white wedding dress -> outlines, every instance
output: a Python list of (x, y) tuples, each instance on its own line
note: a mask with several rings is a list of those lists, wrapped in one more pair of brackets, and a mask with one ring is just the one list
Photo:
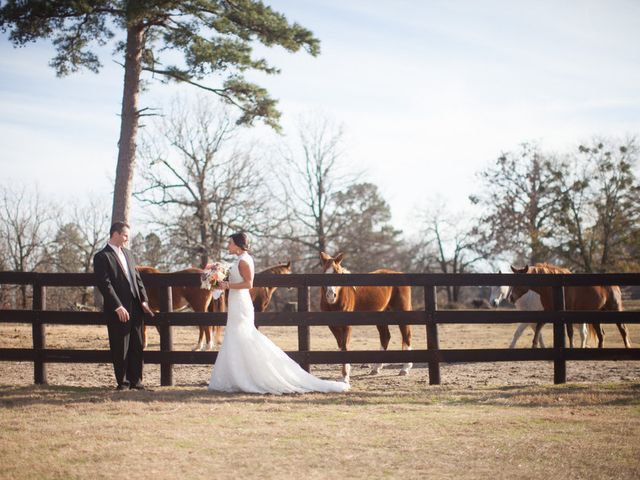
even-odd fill
[[(223, 343), (216, 359), (209, 385), (209, 390), (227, 392), (269, 393), (274, 394), (316, 392), (343, 392), (349, 389), (349, 384), (343, 382), (323, 380), (311, 375), (303, 369), (270, 340), (254, 327), (254, 311), (249, 289), (231, 289), (228, 296), (228, 314)], [(245, 251), (231, 268), (229, 282), (236, 283), (243, 281), (238, 266), (240, 260), (247, 262), (254, 273), (253, 259)]]

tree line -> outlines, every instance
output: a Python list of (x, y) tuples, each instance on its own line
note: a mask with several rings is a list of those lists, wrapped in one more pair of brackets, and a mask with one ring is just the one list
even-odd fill
[[(577, 272), (612, 272), (637, 271), (640, 267), (640, 185), (637, 178), (638, 147), (635, 139), (596, 138), (568, 153), (545, 152), (540, 146), (529, 142), (497, 156), (495, 160), (478, 171), (478, 190), (469, 196), (470, 204), (478, 214), (452, 213), (436, 199), (416, 213), (419, 220), (417, 231), (405, 233), (394, 226), (390, 208), (376, 184), (366, 180), (366, 172), (348, 171), (343, 128), (325, 117), (312, 115), (299, 121), (297, 135), (272, 148), (249, 140), (231, 109), (202, 97), (193, 102), (175, 101), (165, 114), (150, 121), (141, 139), (139, 174), (133, 194), (145, 215), (134, 222), (131, 246), (140, 263), (170, 272), (224, 258), (228, 235), (241, 229), (252, 235), (258, 268), (291, 260), (295, 272), (318, 272), (318, 252), (346, 252), (346, 264), (352, 272), (366, 272), (383, 267), (402, 271), (456, 273), (493, 270), (499, 261), (521, 265), (543, 261), (558, 264)], [(35, 190), (2, 184), (0, 194), (0, 270), (26, 271), (91, 272), (92, 257), (105, 243), (110, 222), (106, 198), (79, 199), (72, 205), (58, 205), (44, 198)], [(59, 290), (68, 303), (90, 304), (91, 291), (74, 292)], [(443, 289), (447, 302), (462, 301), (460, 288)], [(27, 294), (23, 289), (19, 303), (26, 305)]]

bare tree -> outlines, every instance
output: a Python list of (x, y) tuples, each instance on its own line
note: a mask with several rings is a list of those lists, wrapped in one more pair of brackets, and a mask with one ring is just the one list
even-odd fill
[(177, 263), (205, 265), (212, 256), (217, 257), (222, 252), (229, 234), (236, 230), (244, 230), (259, 236), (269, 229), (268, 198), (261, 172), (252, 149), (247, 147), (241, 148), (232, 142), (239, 132), (237, 122), (223, 105), (202, 98), (193, 105), (181, 105), (178, 101), (174, 102), (170, 114), (157, 124), (153, 133), (148, 133), (144, 136), (142, 186), (134, 195), (145, 204), (155, 206), (153, 221), (170, 240), (174, 252), (183, 255), (175, 259)]
[[(63, 272), (70, 272), (91, 273), (93, 269), (93, 257), (104, 245), (108, 239), (109, 225), (109, 213), (105, 208), (106, 200), (94, 196), (88, 198), (87, 202), (73, 201), (71, 206), (66, 209), (70, 214), (58, 218), (57, 232), (51, 250), (53, 265), (56, 271)], [(78, 300), (83, 305), (87, 305), (92, 295), (92, 288), (84, 288), (78, 298), (76, 289), (60, 289), (59, 296), (60, 303), (74, 303)]]
[[(0, 309), (7, 309), (11, 308), (11, 287), (8, 285), (0, 284)], [(8, 256), (7, 247), (4, 241), (0, 241), (0, 271), (5, 271), (9, 270), (8, 260)]]
[[(51, 239), (50, 232), (50, 226), (51, 220), (54, 215), (53, 206), (46, 207), (42, 201), (38, 190), (29, 191), (24, 187), (11, 188), (7, 186), (0, 186), (0, 240), (6, 253), (6, 266), (14, 271), (36, 271), (44, 268), (49, 261), (49, 251)], [(27, 291), (24, 285), (21, 289), (21, 304), (24, 309), (27, 305)]]
[(558, 179), (555, 172), (551, 167), (555, 159), (542, 153), (537, 145), (523, 144), (519, 152), (510, 152), (502, 154), (497, 160), (495, 165), (480, 172), (479, 176), (484, 188), (479, 194), (469, 197), (472, 202), (483, 207), (485, 213), (478, 219), (475, 231), (479, 239), (478, 247), (482, 247), (487, 256), (510, 254), (524, 262), (533, 263), (550, 260), (554, 222), (554, 215), (559, 199), (556, 187)]
[(633, 170), (638, 158), (638, 147), (634, 138), (620, 143), (612, 139), (594, 139), (589, 146), (581, 145), (576, 153), (559, 166), (557, 174), (561, 179), (560, 207), (557, 213), (557, 223), (560, 228), (558, 253), (566, 263), (586, 272), (602, 272), (632, 268), (637, 259), (632, 253), (634, 241), (640, 228), (640, 187)]
[(295, 146), (289, 145), (281, 153), (283, 170), (278, 176), (282, 187), (281, 203), (285, 225), (278, 237), (303, 247), (304, 255), (303, 262), (307, 267), (318, 264), (318, 252), (331, 250), (337, 248), (336, 240), (338, 236), (340, 219), (336, 214), (335, 194), (356, 180), (356, 175), (346, 173), (342, 164), (344, 132), (342, 128), (329, 119), (320, 115), (312, 115), (300, 120), (298, 128), (298, 141)]
[[(472, 271), (475, 264), (486, 257), (477, 251), (477, 237), (472, 228), (466, 225), (462, 214), (456, 214), (445, 216), (443, 212), (448, 212), (442, 200), (436, 200), (432, 207), (426, 210), (422, 216), (422, 222), (421, 239), (416, 246), (416, 261), (421, 264), (416, 265), (418, 270), (445, 273), (464, 273)], [(460, 297), (460, 286), (446, 286), (447, 298), (449, 302), (458, 302)]]
[(588, 272), (593, 272), (593, 260), (597, 245), (597, 240), (593, 226), (596, 222), (596, 217), (592, 207), (592, 189), (590, 185), (591, 166), (583, 164), (576, 157), (562, 161), (556, 168), (558, 180), (556, 187), (559, 199), (555, 215), (555, 223), (557, 228), (555, 236), (557, 244), (554, 250), (556, 254), (566, 266)]

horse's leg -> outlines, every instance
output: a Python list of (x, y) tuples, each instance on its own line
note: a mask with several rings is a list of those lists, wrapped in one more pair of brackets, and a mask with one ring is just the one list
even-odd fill
[(623, 340), (626, 349), (627, 348), (631, 348), (628, 331), (626, 325), (622, 323), (618, 323), (616, 324), (619, 330)]
[(535, 334), (535, 324), (523, 323), (519, 323), (513, 335), (513, 337), (511, 343), (509, 346), (510, 350), (511, 349), (515, 348), (516, 345), (518, 340), (526, 328), (530, 326), (534, 332)]
[(544, 324), (545, 323), (540, 322), (536, 324), (532, 343), (532, 348), (536, 348), (538, 345), (538, 341), (540, 337), (541, 337), (540, 332)]
[(581, 340), (581, 348), (586, 348), (587, 346), (587, 341), (588, 335), (587, 324), (583, 323), (581, 324), (577, 324), (579, 325), (579, 329)]
[[(207, 311), (212, 312), (226, 312), (226, 294), (222, 294), (218, 299), (214, 299), (211, 297), (209, 305), (207, 307)], [(224, 327), (220, 325), (216, 326), (212, 326), (213, 332), (214, 332), (215, 344), (218, 348), (222, 345), (222, 334), (224, 330)]]
[[(388, 347), (390, 340), (390, 331), (388, 325), (377, 325), (377, 327), (379, 334), (381, 348), (381, 351), (386, 351)], [(385, 364), (379, 363), (374, 365), (371, 371), (371, 374), (378, 374)]]
[[(329, 327), (335, 338), (339, 349), (342, 351), (346, 351), (348, 347), (347, 332), (347, 328), (351, 327), (343, 326), (338, 327), (336, 326), (329, 326)], [(350, 364), (342, 364), (342, 376), (344, 382), (349, 383), (350, 381)], [(349, 334), (350, 337), (350, 331)]]
[(538, 335), (538, 343), (541, 349), (542, 348), (546, 348), (543, 338), (543, 336), (541, 330), (540, 331)]
[[(399, 327), (401, 332), (402, 338), (402, 350), (412, 350), (411, 343), (411, 325), (400, 325)], [(407, 375), (413, 366), (413, 363), (409, 362), (404, 364), (398, 375)]]
[(569, 339), (569, 347), (572, 348), (573, 348), (573, 324), (571, 323), (566, 323), (565, 326), (566, 327), (567, 335)]
[[(348, 325), (344, 327), (344, 331), (343, 346), (342, 350), (345, 352), (349, 350), (350, 341), (352, 330), (351, 326)], [(345, 383), (350, 383), (350, 377), (351, 365), (347, 363), (343, 365), (343, 378)]]
[(204, 341), (205, 337), (204, 327), (203, 326), (199, 326), (199, 334), (198, 341), (197, 345), (193, 348), (193, 351), (200, 351), (204, 349), (204, 345), (205, 345)]
[(206, 350), (210, 351), (214, 350), (213, 333), (213, 326), (207, 325), (203, 327), (206, 339)]
[(603, 348), (605, 332), (600, 323), (594, 323), (591, 325), (593, 325), (598, 341), (598, 348)]
[[(411, 288), (406, 286), (401, 287), (393, 287), (390, 300), (387, 307), (387, 311), (412, 311), (411, 296)], [(402, 350), (411, 350), (411, 325), (399, 325), (402, 338)], [(409, 371), (414, 365), (410, 362), (403, 364), (403, 365), (398, 375), (407, 375)]]
[(146, 350), (148, 344), (147, 335), (147, 325), (145, 324), (142, 330), (143, 348), (143, 350)]
[(535, 339), (536, 328), (537, 324), (535, 323), (526, 323), (522, 325), (528, 326), (531, 328), (534, 334), (533, 348), (535, 348), (539, 346), (542, 348), (546, 348), (541, 331), (540, 332), (539, 330), (537, 342)]
[(214, 338), (215, 346), (220, 347), (222, 343), (222, 326), (214, 326), (213, 328), (212, 326), (214, 333)]

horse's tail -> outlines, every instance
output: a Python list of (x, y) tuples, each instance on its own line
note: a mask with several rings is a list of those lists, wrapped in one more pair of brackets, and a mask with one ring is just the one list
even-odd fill
[[(608, 294), (607, 304), (605, 308), (608, 310), (623, 311), (622, 297), (621, 290), (619, 286), (608, 286)], [(616, 323), (617, 326), (622, 337), (624, 344), (626, 348), (631, 348), (628, 330), (624, 323)]]
[(587, 324), (588, 331), (587, 340), (587, 345), (593, 345), (597, 346), (598, 343), (596, 330), (594, 326), (595, 325), (588, 323), (590, 324)]

